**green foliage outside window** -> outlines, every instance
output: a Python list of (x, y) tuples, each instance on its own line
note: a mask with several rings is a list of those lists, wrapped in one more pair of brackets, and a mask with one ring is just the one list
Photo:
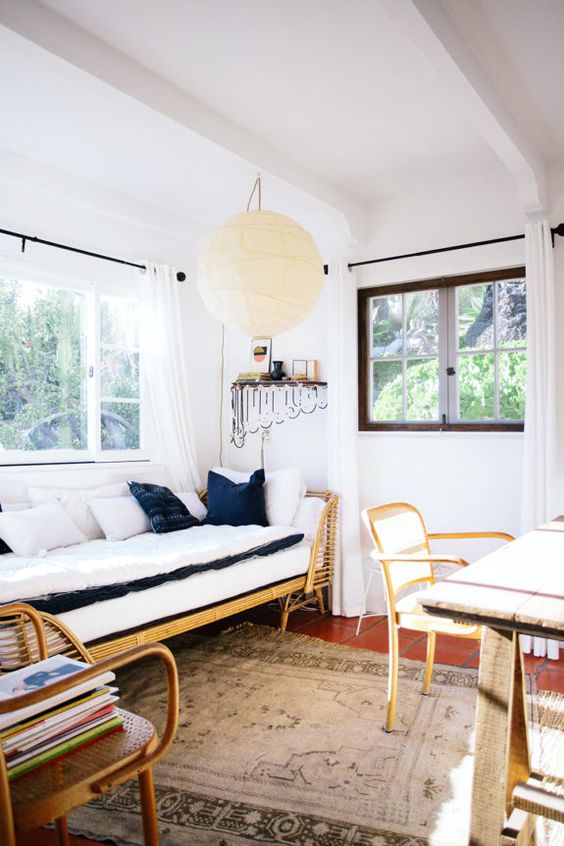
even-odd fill
[(26, 296), (21, 282), (0, 278), (0, 447), (6, 449), (41, 449), (47, 448), (84, 449), (86, 445), (85, 353), (82, 327), (84, 319), (84, 296), (62, 289), (42, 288), (26, 285)]
[[(83, 450), (88, 449), (86, 338), (85, 334), (87, 299), (85, 295), (74, 291), (0, 277), (0, 450), (20, 450), (29, 451), (50, 449)], [(103, 398), (100, 421), (101, 449), (105, 450), (140, 449), (139, 365), (138, 312), (136, 304), (124, 299), (103, 297), (101, 312), (103, 343), (101, 351), (101, 384)]]

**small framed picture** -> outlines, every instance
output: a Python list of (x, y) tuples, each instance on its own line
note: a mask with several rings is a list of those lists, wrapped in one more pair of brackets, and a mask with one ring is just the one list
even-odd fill
[(297, 379), (307, 379), (307, 360), (293, 360), (292, 365), (292, 378)]
[(250, 368), (251, 372), (260, 373), (269, 373), (271, 368), (271, 358), (272, 338), (253, 338), (251, 346), (251, 363)]
[(318, 361), (314, 359), (312, 360), (307, 360), (306, 367), (306, 374), (307, 380), (312, 381), (318, 381)]

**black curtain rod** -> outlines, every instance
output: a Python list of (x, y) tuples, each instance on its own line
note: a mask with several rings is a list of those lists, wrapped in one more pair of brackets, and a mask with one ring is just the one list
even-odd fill
[[(52, 247), (106, 261), (137, 268), (144, 271), (147, 269), (145, 265), (106, 255), (51, 241), (34, 236), (31, 236), (5, 229), (0, 229), (0, 234), (6, 235), (17, 238), (22, 241), (21, 251), (24, 253), (27, 242), (35, 243)], [(180, 271), (175, 274), (178, 281), (185, 281), (186, 275), (184, 272)]]
[[(348, 265), (349, 270), (355, 267), (403, 259), (413, 257), (417, 257), (482, 246), (524, 239), (524, 234), (509, 236), (486, 240), (461, 244), (404, 254), (350, 263)], [(555, 235), (564, 236), (564, 222), (551, 229), (552, 246), (554, 246), (554, 241)], [(328, 265), (324, 265), (324, 271), (327, 276), (328, 270)]]

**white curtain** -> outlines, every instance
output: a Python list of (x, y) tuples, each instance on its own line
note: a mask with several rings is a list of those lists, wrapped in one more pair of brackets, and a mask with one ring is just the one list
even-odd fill
[(356, 289), (345, 259), (329, 263), (328, 388), (328, 486), (340, 494), (339, 546), (332, 595), (332, 611), (334, 615), (355, 616), (360, 614), (363, 592), (360, 540), (360, 523), (358, 481), (357, 431)]
[[(525, 231), (527, 310), (527, 370), (522, 507), (522, 532), (534, 529), (554, 516), (550, 511), (550, 495), (555, 453), (555, 340), (554, 313), (554, 261), (549, 222), (545, 220), (526, 224)], [(535, 637), (522, 637), (524, 651), (555, 658), (559, 656), (558, 642)]]
[(166, 467), (171, 484), (177, 491), (189, 491), (197, 489), (200, 485), (195, 455), (188, 390), (187, 367), (188, 360), (184, 342), (185, 334), (189, 331), (188, 316), (182, 313), (179, 292), (179, 286), (174, 269), (168, 266), (147, 262), (147, 270), (142, 279), (142, 286), (144, 290), (142, 331), (146, 378), (147, 406), (150, 414), (152, 454), (154, 459)]

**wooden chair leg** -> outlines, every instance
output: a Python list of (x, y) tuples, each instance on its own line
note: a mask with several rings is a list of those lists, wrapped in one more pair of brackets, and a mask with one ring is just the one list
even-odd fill
[(316, 587), (315, 592), (317, 599), (319, 611), (321, 614), (325, 614), (325, 607), (322, 589), (321, 587)]
[(153, 770), (149, 767), (141, 772), (138, 777), (139, 783), (145, 846), (159, 846), (159, 837), (154, 785)]
[(11, 799), (4, 756), (0, 747), (0, 843), (3, 846), (17, 846), (14, 823)]
[(431, 683), (433, 669), (436, 640), (436, 633), (431, 631), (427, 632), (427, 644), (426, 661), (423, 685), (423, 694), (428, 695)]
[(385, 729), (387, 733), (392, 731), (395, 716), (395, 712), (397, 693), (397, 685), (399, 661), (398, 628), (396, 622), (389, 617), (388, 617), (389, 646), (389, 667), (387, 697), (387, 712)]
[(69, 838), (67, 820), (66, 816), (62, 816), (55, 820), (55, 827), (57, 836), (57, 840), (58, 846), (69, 846)]

